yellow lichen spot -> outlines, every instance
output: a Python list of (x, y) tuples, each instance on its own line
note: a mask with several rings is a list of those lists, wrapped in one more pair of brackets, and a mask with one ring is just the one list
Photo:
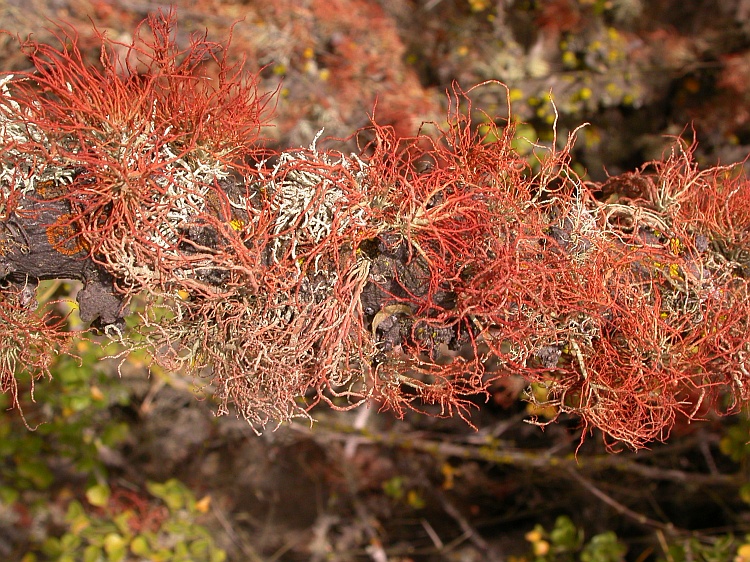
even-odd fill
[(321, 69), (318, 75), (320, 80), (323, 81), (327, 81), (330, 77), (330, 70), (326, 68), (327, 69)]
[(550, 549), (550, 543), (544, 540), (533, 543), (533, 550), (535, 555), (541, 557), (545, 556), (549, 553)]
[(675, 237), (674, 237), (669, 240), (670, 249), (671, 253), (675, 255), (679, 255), (681, 251), (681, 243), (679, 239)]
[(93, 384), (90, 388), (90, 394), (91, 398), (95, 401), (103, 401), (105, 398), (104, 394), (101, 389), (97, 386)]
[(621, 91), (621, 89), (614, 83), (611, 83), (611, 82), (606, 85), (605, 90), (610, 96), (615, 97), (620, 95)]
[(287, 73), (287, 68), (285, 64), (279, 63), (280, 64), (276, 64), (273, 68), (273, 73), (278, 76), (283, 75)]
[(742, 562), (750, 562), (750, 544), (746, 543), (739, 546), (737, 551), (737, 555), (738, 559)]
[(470, 6), (472, 11), (477, 12), (483, 11), (489, 8), (490, 3), (486, 0), (468, 0)]
[(469, 47), (465, 45), (461, 45), (456, 51), (458, 55), (462, 57), (466, 56), (469, 52)]
[(307, 47), (303, 52), (303, 57), (308, 60), (313, 58), (315, 53), (314, 54), (314, 49), (311, 47)]
[(602, 141), (601, 130), (595, 127), (590, 126), (584, 129), (583, 130), (584, 143), (587, 148), (591, 148), (600, 145), (601, 141)]
[(577, 56), (571, 51), (565, 51), (562, 56), (562, 62), (565, 68), (574, 68), (577, 66), (578, 62)]
[(188, 291), (184, 289), (181, 289), (177, 291), (177, 295), (180, 300), (186, 301), (189, 299), (190, 295)]
[(240, 219), (233, 219), (229, 223), (232, 229), (236, 231), (239, 231), (243, 229), (245, 225), (245, 221)]
[(442, 486), (443, 490), (448, 490), (453, 489), (455, 482), (455, 477), (461, 470), (446, 462), (441, 465), (441, 472), (444, 478)]
[(593, 94), (592, 90), (591, 89), (587, 87), (583, 87), (578, 93), (578, 98), (581, 100), (587, 100), (591, 98)]
[(539, 542), (543, 539), (543, 535), (540, 529), (536, 528), (535, 529), (526, 533), (524, 537), (528, 542), (533, 543)]
[(509, 98), (511, 102), (514, 102), (519, 101), (523, 99), (524, 95), (522, 90), (518, 88), (511, 88), (509, 92)]
[(416, 490), (412, 489), (407, 492), (406, 501), (409, 506), (414, 509), (421, 509), (425, 507), (426, 503), (422, 495)]
[(207, 495), (195, 502), (195, 509), (200, 513), (206, 513), (209, 511), (211, 503), (211, 495)]

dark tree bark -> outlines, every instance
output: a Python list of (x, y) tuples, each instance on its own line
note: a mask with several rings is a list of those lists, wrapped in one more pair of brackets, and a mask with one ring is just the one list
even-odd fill
[(70, 204), (64, 200), (42, 200), (31, 193), (17, 202), (23, 210), (13, 214), (0, 224), (0, 247), (5, 249), (0, 258), (0, 280), (32, 295), (39, 281), (53, 279), (65, 279), (83, 281), (83, 288), (77, 294), (81, 321), (99, 328), (112, 324), (121, 325), (124, 314), (122, 299), (115, 293), (113, 277), (104, 268), (93, 261), (84, 247), (74, 252), (61, 251), (70, 240), (55, 240), (55, 230), (61, 219), (70, 216)]

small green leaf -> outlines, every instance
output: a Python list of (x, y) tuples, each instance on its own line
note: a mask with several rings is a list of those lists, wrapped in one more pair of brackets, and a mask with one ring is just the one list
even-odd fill
[(57, 559), (62, 555), (63, 551), (61, 547), (60, 540), (55, 537), (48, 537), (42, 545), (41, 549), (43, 554), (50, 558)]
[(748, 504), (750, 504), (750, 483), (746, 483), (741, 486), (739, 492), (739, 496), (742, 501)]
[(87, 395), (77, 395), (69, 397), (68, 405), (73, 411), (78, 412), (88, 409), (91, 405), (91, 397)]
[(102, 553), (100, 547), (95, 545), (88, 545), (84, 551), (83, 562), (98, 562), (101, 558)]
[(81, 543), (81, 539), (76, 535), (72, 533), (67, 533), (60, 538), (60, 544), (63, 550), (67, 552), (73, 551), (79, 547)]
[(151, 554), (151, 562), (165, 562), (173, 560), (173, 554), (170, 550), (162, 549), (158, 551)]
[(174, 557), (177, 559), (183, 559), (187, 560), (191, 558), (189, 553), (188, 546), (184, 542), (180, 542), (175, 545), (174, 550)]
[(225, 562), (227, 557), (226, 551), (219, 549), (214, 549), (211, 553), (210, 562)]
[(118, 562), (124, 559), (126, 555), (126, 550), (127, 544), (125, 540), (121, 535), (114, 533), (109, 533), (104, 540), (104, 549), (107, 554), (107, 558), (109, 562)]
[(143, 536), (137, 536), (131, 541), (130, 545), (130, 549), (132, 553), (138, 556), (146, 557), (151, 554), (151, 549), (147, 539)]
[(17, 465), (17, 472), (19, 476), (29, 481), (38, 489), (45, 489), (49, 487), (54, 480), (54, 476), (45, 463), (39, 461), (25, 460)]
[(14, 503), (18, 500), (20, 493), (19, 491), (13, 488), (5, 486), (0, 486), (0, 502), (6, 505), (10, 505)]
[(103, 507), (107, 505), (110, 495), (110, 491), (107, 485), (98, 484), (93, 486), (86, 491), (86, 498), (90, 504), (99, 507)]
[(559, 516), (556, 520), (554, 528), (550, 533), (550, 537), (553, 544), (558, 547), (573, 550), (579, 547), (582, 539), (581, 535), (576, 527), (569, 517), (565, 516)]
[(83, 507), (79, 502), (74, 500), (68, 506), (66, 514), (66, 521), (69, 523), (74, 520), (80, 517), (87, 517), (87, 516)]
[(150, 482), (146, 484), (150, 493), (165, 502), (170, 510), (174, 512), (184, 507), (189, 505), (192, 497), (190, 492), (178, 479), (171, 479), (162, 484)]
[(125, 536), (131, 535), (130, 521), (136, 516), (132, 510), (126, 510), (113, 518), (112, 521), (115, 525), (120, 533)]
[(207, 554), (211, 551), (213, 546), (212, 541), (208, 538), (201, 538), (193, 541), (190, 545), (190, 554), (195, 558), (205, 559)]
[(580, 558), (581, 562), (619, 562), (624, 559), (624, 556), (627, 550), (624, 545), (619, 542), (615, 533), (610, 531), (594, 536), (584, 549)]
[(404, 495), (404, 481), (403, 477), (399, 476), (394, 476), (382, 484), (382, 488), (385, 494), (389, 497), (393, 499), (398, 500), (402, 499)]
[(114, 423), (107, 426), (103, 432), (101, 440), (103, 444), (109, 447), (113, 447), (123, 442), (128, 436), (130, 429), (129, 425), (125, 423)]

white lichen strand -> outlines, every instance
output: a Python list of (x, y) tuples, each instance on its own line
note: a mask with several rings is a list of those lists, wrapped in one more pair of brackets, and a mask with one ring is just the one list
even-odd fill
[(273, 232), (272, 256), (274, 260), (297, 259), (300, 246), (315, 246), (331, 235), (336, 224), (335, 234), (341, 234), (352, 227), (352, 221), (365, 226), (364, 210), (353, 210), (346, 193), (354, 187), (352, 181), (358, 186), (366, 179), (366, 165), (360, 160), (330, 151), (323, 154), (317, 151), (316, 145), (322, 130), (314, 138), (308, 150), (284, 151), (268, 175), (262, 173), (263, 162), (259, 167), (262, 186), (271, 196), (271, 203), (276, 216)]
[[(61, 168), (50, 166), (35, 157), (17, 149), (16, 146), (26, 144), (31, 140), (44, 142), (45, 138), (42, 132), (32, 124), (27, 123), (23, 118), (24, 111), (18, 103), (12, 99), (8, 85), (15, 76), (11, 74), (0, 79), (0, 95), (7, 100), (8, 105), (0, 104), (0, 141), (3, 147), (2, 158), (0, 158), (0, 194), (3, 200), (7, 199), (13, 191), (25, 194), (32, 192), (36, 188), (37, 177), (46, 172), (54, 174), (61, 173)], [(0, 202), (0, 214), (5, 212)]]

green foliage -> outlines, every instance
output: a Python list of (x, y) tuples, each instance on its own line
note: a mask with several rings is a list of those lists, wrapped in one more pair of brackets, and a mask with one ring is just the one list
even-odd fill
[(526, 538), (531, 544), (533, 553), (530, 559), (536, 562), (618, 562), (623, 560), (627, 549), (618, 539), (615, 533), (610, 531), (595, 535), (586, 543), (583, 528), (577, 527), (569, 517), (562, 515), (557, 518), (553, 527), (549, 532), (541, 525), (536, 525), (534, 529), (526, 534)]
[(581, 562), (615, 562), (622, 559), (626, 550), (622, 543), (619, 542), (615, 533), (611, 531), (607, 531), (596, 535), (585, 545), (580, 557)]
[(724, 535), (716, 539), (709, 543), (702, 542), (696, 538), (692, 538), (679, 543), (670, 545), (666, 556), (659, 559), (660, 562), (725, 562), (733, 559), (733, 555), (736, 550), (736, 542), (731, 535)]
[(66, 532), (60, 537), (49, 537), (42, 546), (41, 551), (49, 559), (61, 562), (75, 561), (94, 562), (102, 561), (113, 562), (144, 559), (161, 562), (185, 562), (189, 561), (224, 562), (227, 554), (216, 546), (208, 530), (196, 521), (206, 506), (206, 502), (197, 502), (191, 492), (179, 481), (172, 479), (162, 484), (147, 483), (151, 498), (131, 493), (116, 496), (106, 485), (95, 485), (87, 490), (86, 496), (93, 508), (87, 508), (79, 501), (70, 502), (65, 518)]
[(147, 488), (152, 495), (161, 499), (168, 507), (172, 511), (177, 511), (183, 509), (190, 511), (195, 511), (195, 500), (191, 492), (180, 482), (172, 478), (163, 484), (155, 483), (148, 483)]
[[(172, 479), (164, 483), (147, 483), (147, 493), (111, 489), (101, 454), (102, 449), (116, 449), (128, 439), (131, 427), (113, 413), (113, 408), (130, 405), (131, 391), (115, 372), (115, 366), (103, 359), (119, 350), (102, 346), (91, 337), (74, 340), (71, 355), (58, 355), (50, 369), (54, 376), (50, 381), (35, 388), (35, 402), (25, 407), (24, 416), (0, 416), (0, 506), (22, 510), (43, 521), (54, 504), (63, 511), (65, 528), (53, 531), (41, 526), (39, 532), (29, 536), (24, 561), (47, 560), (66, 562), (122, 561), (126, 560), (222, 562), (227, 555), (216, 546), (208, 530), (195, 521), (208, 509), (210, 497), (198, 502), (184, 484)], [(64, 480), (57, 469), (62, 460), (68, 468), (64, 474), (77, 479), (77, 475), (89, 477), (85, 490)], [(0, 394), (0, 407), (9, 408), (9, 396)], [(34, 431), (29, 431), (23, 424), (27, 423)], [(20, 385), (19, 391), (29, 392)]]
[(737, 423), (731, 426), (727, 427), (720, 442), (720, 451), (736, 462), (745, 462), (750, 454), (750, 420), (744, 417), (739, 417)]
[[(44, 405), (39, 408), (26, 407), (25, 418), (36, 431), (28, 432), (19, 417), (11, 415), (0, 417), (0, 459), (0, 476), (12, 488), (20, 490), (32, 489), (45, 490), (54, 482), (50, 467), (51, 460), (63, 458), (72, 462), (75, 468), (82, 473), (103, 476), (106, 472), (98, 454), (101, 447), (114, 447), (125, 440), (128, 434), (128, 425), (112, 418), (108, 410), (111, 405), (128, 405), (130, 398), (119, 378), (109, 375), (100, 359), (107, 352), (90, 339), (79, 339), (74, 346), (77, 356), (59, 355), (52, 367), (53, 379), (35, 389), (36, 404)], [(0, 397), (0, 408), (6, 409), (9, 405), (7, 395)]]
[[(61, 458), (72, 462), (75, 468), (82, 473), (103, 476), (106, 472), (98, 453), (99, 447), (114, 447), (127, 438), (128, 426), (110, 417), (108, 409), (112, 404), (126, 405), (130, 399), (119, 379), (107, 375), (100, 360), (105, 351), (89, 339), (80, 339), (75, 346), (77, 357), (65, 355), (58, 356), (52, 368), (55, 374), (51, 381), (34, 389), (37, 403), (44, 406), (40, 408), (26, 408), (25, 419), (37, 431), (28, 432), (19, 416), (0, 416), (0, 475), (10, 488), (18, 490), (45, 490), (51, 486), (54, 479), (50, 466)], [(9, 406), (7, 396), (0, 396), (0, 407), (4, 409)]]
[(384, 494), (393, 500), (399, 503), (403, 503), (416, 510), (424, 508), (426, 504), (425, 500), (419, 490), (409, 487), (406, 480), (403, 476), (395, 476), (383, 482), (382, 487)]

